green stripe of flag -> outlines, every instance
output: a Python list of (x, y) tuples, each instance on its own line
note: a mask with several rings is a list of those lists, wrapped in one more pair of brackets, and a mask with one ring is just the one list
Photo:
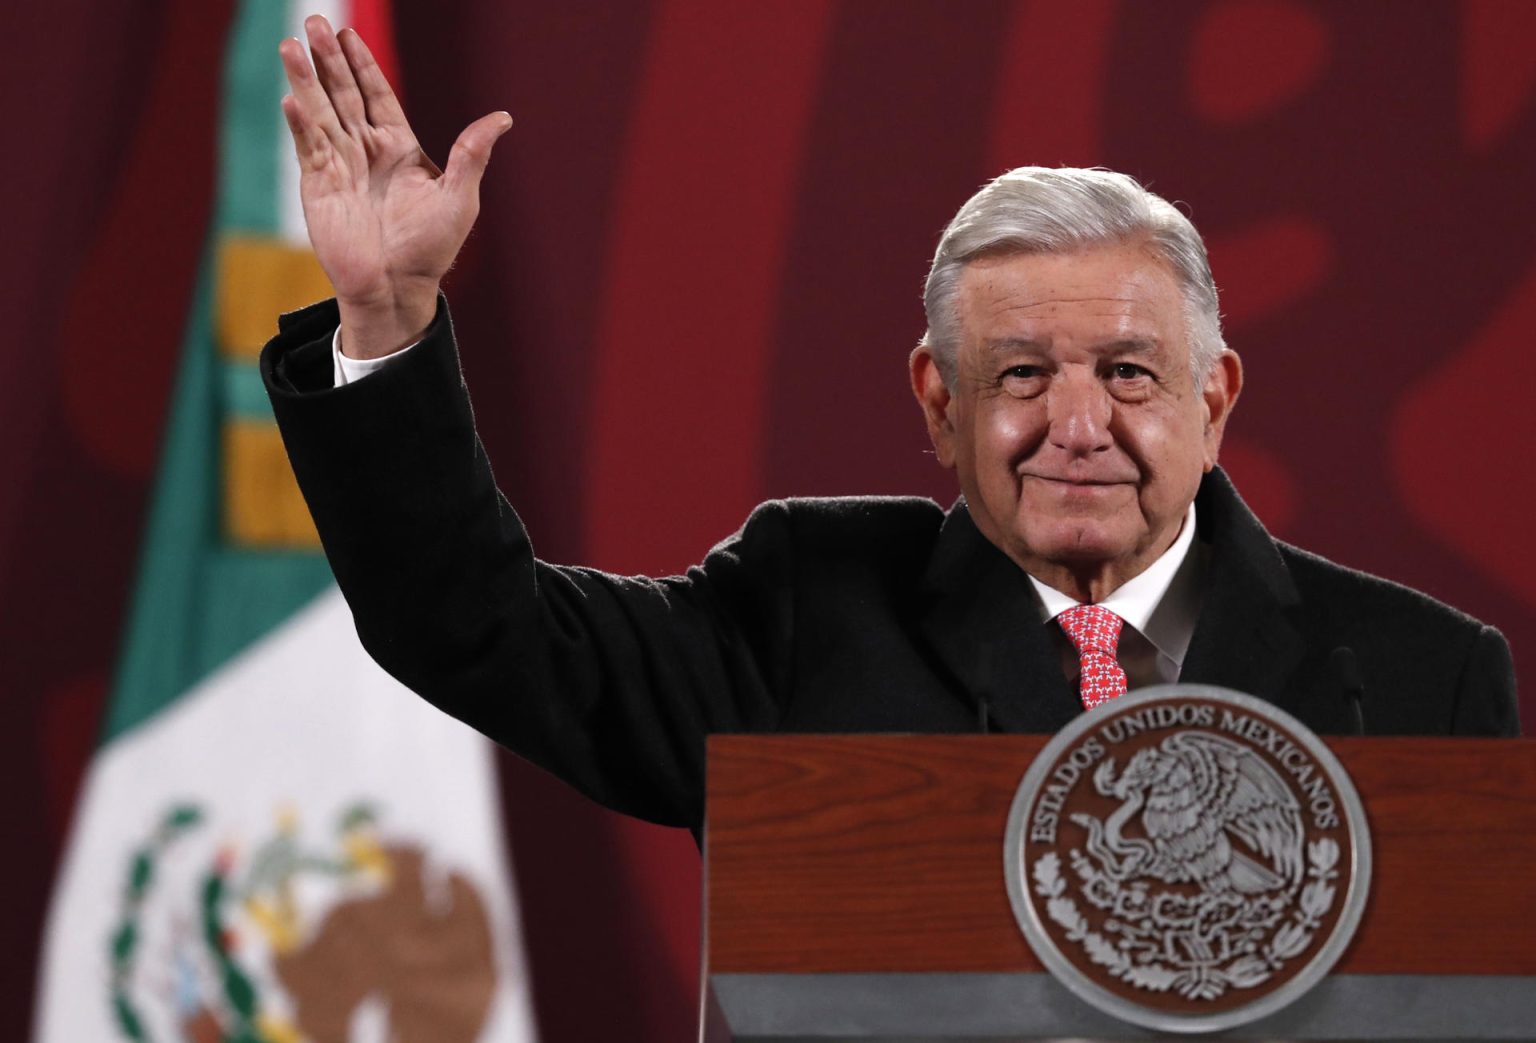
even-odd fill
[(279, 107), (286, 85), (276, 48), (288, 32), (288, 0), (244, 0), (234, 22), (226, 55), (223, 113), (221, 119), (221, 166), (217, 220), (219, 229), (276, 234), (281, 230), (278, 203), (281, 134), (285, 133)]
[(267, 396), (256, 361), (234, 360), (222, 360), (223, 403), (224, 413), (227, 418), (275, 423), (270, 401)]
[(285, 28), (284, 4), (263, 0), (243, 0), (229, 46), (230, 72), (226, 79), (217, 225), (202, 264), (183, 340), (182, 357), (175, 386), (114, 688), (103, 728), (104, 744), (155, 714), (330, 585), (330, 573), (321, 554), (289, 551), (267, 552), (227, 547), (222, 540), (220, 454), (224, 416), (269, 416), (264, 400), (258, 413), (254, 366), (224, 361), (215, 351), (212, 313), (215, 245), (220, 231), (276, 230), (281, 78), (275, 50)]

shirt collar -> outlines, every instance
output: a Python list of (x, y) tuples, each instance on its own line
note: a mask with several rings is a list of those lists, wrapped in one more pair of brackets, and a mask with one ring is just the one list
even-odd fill
[[(1196, 529), (1194, 504), (1190, 503), (1178, 537), (1170, 547), (1145, 570), (1115, 590), (1100, 603), (1148, 639), (1164, 655), (1181, 665), (1191, 639), (1199, 609), (1198, 555), (1191, 553)], [(1080, 603), (1029, 575), (1030, 582), (1040, 600), (1043, 621), (1048, 622), (1067, 609)]]

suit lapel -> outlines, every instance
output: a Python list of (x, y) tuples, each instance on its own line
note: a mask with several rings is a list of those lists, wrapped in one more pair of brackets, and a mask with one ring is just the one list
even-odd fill
[(1304, 642), (1288, 616), (1300, 599), (1288, 569), (1271, 537), (1243, 502), (1219, 467), (1206, 477), (1196, 501), (1199, 537), (1209, 550), (1210, 563), (1201, 610), (1180, 677), (1182, 681), (1221, 685), (1264, 698), (1290, 710), (1287, 686), (1303, 655)]
[(1026, 574), (978, 531), (962, 500), (951, 509), (941, 531), (923, 583), (929, 601), (919, 623), (931, 647), (962, 694), (976, 706), (979, 720), (984, 705), (991, 727), (1010, 732), (1054, 733), (1081, 710), (1080, 702), (1061, 672), (1057, 653), (1041, 620)]
[[(982, 700), (995, 727), (1010, 732), (1053, 733), (1082, 711), (1078, 697), (1061, 672), (1058, 655), (1040, 618), (1027, 575), (977, 530), (962, 500), (950, 509), (923, 581), (929, 600), (920, 624), (939, 660), (980, 714)], [(1206, 476), (1197, 499), (1198, 535), (1210, 558), (1200, 613), (1181, 674), (1181, 681), (1220, 685), (1263, 698), (1297, 713), (1289, 686), (1306, 646), (1289, 616), (1301, 599), (1275, 543), (1241, 499), (1220, 467)]]

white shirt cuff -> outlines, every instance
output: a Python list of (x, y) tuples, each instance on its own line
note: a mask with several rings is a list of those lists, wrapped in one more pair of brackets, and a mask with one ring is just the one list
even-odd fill
[(415, 343), (383, 357), (371, 359), (353, 359), (346, 356), (340, 351), (340, 337), (341, 331), (339, 326), (332, 338), (333, 368), (333, 385), (339, 387), (356, 382), (388, 365), (402, 356), (413, 347)]

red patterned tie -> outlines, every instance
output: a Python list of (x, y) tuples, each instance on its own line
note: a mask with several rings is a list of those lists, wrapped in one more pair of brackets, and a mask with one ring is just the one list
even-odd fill
[(1080, 655), (1080, 697), (1085, 709), (1091, 709), (1126, 693), (1128, 688), (1127, 676), (1115, 657), (1123, 622), (1119, 616), (1097, 605), (1078, 605), (1059, 614), (1057, 620)]

